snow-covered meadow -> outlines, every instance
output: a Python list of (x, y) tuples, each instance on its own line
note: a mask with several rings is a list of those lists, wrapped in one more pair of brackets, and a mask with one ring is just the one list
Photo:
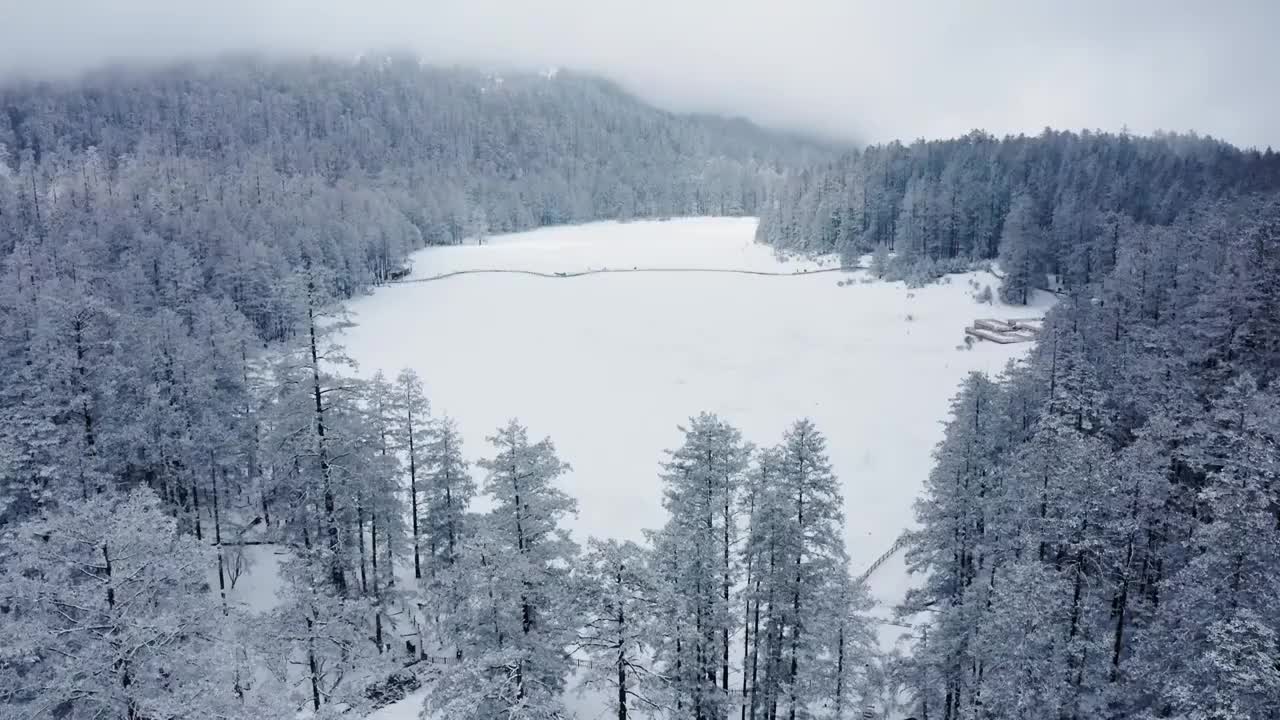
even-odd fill
[[(963, 351), (963, 328), (977, 317), (1023, 316), (1037, 312), (977, 304), (967, 275), (914, 291), (899, 283), (868, 281), (867, 274), (834, 272), (780, 277), (698, 272), (640, 272), (552, 278), (509, 274), (465, 274), (438, 280), (384, 287), (350, 304), (356, 325), (343, 340), (364, 375), (413, 367), (423, 377), (435, 413), (448, 413), (458, 421), (472, 459), (490, 452), (484, 437), (513, 415), (528, 425), (533, 436), (549, 435), (572, 468), (564, 487), (579, 501), (576, 534), (640, 539), (642, 529), (660, 527), (664, 518), (657, 475), (664, 450), (681, 442), (677, 426), (701, 410), (722, 414), (756, 444), (776, 443), (789, 422), (807, 415), (828, 435), (831, 460), (845, 487), (848, 550), (855, 569), (872, 562), (912, 520), (911, 505), (931, 464), (931, 449), (941, 439), (942, 421), (961, 377), (973, 370), (996, 372), (1029, 346), (982, 343)], [(411, 279), (475, 269), (531, 270), (552, 274), (594, 269), (675, 268), (788, 272), (820, 269), (818, 261), (778, 261), (771, 249), (753, 242), (754, 219), (698, 218), (662, 222), (604, 223), (555, 228), (490, 238), (484, 244), (425, 249), (414, 255)], [(980, 284), (996, 284), (993, 276), (976, 274)]]

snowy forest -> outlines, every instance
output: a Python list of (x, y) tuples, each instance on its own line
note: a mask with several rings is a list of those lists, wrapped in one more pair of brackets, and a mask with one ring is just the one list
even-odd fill
[(1280, 384), (1280, 157), (1194, 136), (1152, 137), (1047, 131), (1038, 137), (995, 138), (978, 132), (957, 140), (866, 148), (823, 169), (796, 174), (767, 202), (758, 237), (776, 245), (860, 255), (871, 252), (886, 273), (922, 282), (981, 260), (998, 259), (1006, 302), (1024, 302), (1037, 287), (1060, 295), (1030, 358), (997, 379), (974, 373), (953, 400), (953, 415), (917, 512), (920, 528), (909, 536), (909, 565), (926, 580), (899, 612), (927, 620), (906, 665), (920, 718), (1276, 718), (1280, 696)]
[(1036, 137), (1012, 136), (1001, 139), (978, 130), (958, 139), (881, 145), (850, 151), (830, 163), (790, 175), (763, 204), (757, 238), (779, 248), (839, 253), (851, 262), (865, 253), (893, 254), (894, 275), (924, 282), (968, 267), (976, 261), (998, 259), (1007, 276), (1003, 293), (1007, 300), (1026, 304), (1030, 290), (1085, 286), (1105, 279), (1116, 263), (1118, 239), (1132, 225), (1167, 225), (1194, 208), (1218, 200), (1280, 189), (1280, 156), (1272, 151), (1241, 150), (1214, 138), (1171, 134), (1141, 137), (1124, 134), (1046, 130)]
[[(703, 412), (684, 421), (681, 442), (655, 469), (668, 519), (641, 543), (570, 535), (576, 501), (555, 485), (574, 459), (516, 420), (493, 430), (481, 461), (470, 463), (455, 421), (435, 411), (417, 373), (359, 377), (341, 344), (346, 300), (402, 275), (411, 250), (546, 225), (691, 215), (760, 215), (759, 239), (783, 251), (839, 254), (916, 281), (996, 260), (1005, 301), (1024, 304), (1037, 288), (1058, 294), (1032, 353), (996, 378), (975, 374), (960, 388), (906, 547), (921, 581), (899, 612), (918, 626), (914, 647), (890, 668), (919, 720), (1280, 718), (1280, 157), (1194, 136), (1054, 132), (999, 140), (987, 135), (847, 151), (729, 119), (657, 111), (603, 80), (569, 73), (495, 75), (392, 58), (355, 62), (232, 60), (0, 87), (0, 581), (0, 719), (357, 717), (427, 679), (433, 685), (423, 717), (457, 720), (567, 719), (563, 695), (572, 673), (609, 697), (611, 717), (765, 720), (856, 719), (884, 684), (866, 588), (848, 565), (843, 498), (821, 428), (799, 418), (778, 438), (747, 438), (725, 418)], [(263, 544), (283, 549), (276, 606), (257, 614), (228, 599)]]
[(922, 528), (912, 536), (911, 564), (929, 578), (903, 610), (928, 614), (929, 630), (912, 656), (921, 718), (1275, 718), (1280, 703), (1280, 384), (1280, 199), (1273, 195), (1223, 203), (1163, 226), (1125, 225), (1114, 240), (1114, 266), (1104, 275), (1071, 287), (1047, 317), (1046, 329), (1029, 360), (998, 381), (974, 374), (954, 399), (953, 414), (918, 512)]
[[(288, 319), (290, 273), (307, 262), (326, 273), (327, 291), (344, 298), (396, 275), (406, 253), (424, 246), (553, 224), (678, 215), (751, 215), (783, 174), (828, 152), (825, 146), (758, 129), (749, 123), (710, 116), (674, 115), (645, 105), (604, 80), (564, 73), (498, 75), (428, 67), (406, 57), (358, 63), (240, 60), (145, 71), (105, 71), (74, 81), (0, 85), (0, 254), (51, 254), (68, 267), (78, 263), (116, 285), (126, 270), (176, 308), (196, 296), (229, 301), (260, 336), (277, 341), (293, 331)], [(35, 271), (37, 285), (49, 273)]]

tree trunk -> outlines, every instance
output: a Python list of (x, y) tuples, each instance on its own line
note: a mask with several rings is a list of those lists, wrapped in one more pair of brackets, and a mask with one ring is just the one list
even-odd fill
[(1132, 558), (1133, 544), (1130, 540), (1127, 553), (1126, 565), (1119, 592), (1114, 603), (1116, 619), (1113, 642), (1112, 663), (1109, 678), (1110, 683), (1118, 682), (1119, 671), (1127, 613), (1128, 589), (1129, 591), (1128, 566)]
[(357, 536), (358, 540), (360, 564), (360, 589), (362, 593), (367, 593), (367, 571), (366, 573), (367, 560), (364, 530), (364, 524), (363, 507), (359, 503), (357, 506)]
[(371, 543), (372, 577), (373, 585), (372, 594), (374, 599), (375, 617), (375, 642), (380, 653), (384, 651), (382, 620), (382, 611), (378, 573), (377, 518), (376, 513), (371, 515), (371, 526), (370, 535)]
[[(760, 625), (760, 603), (759, 594), (761, 582), (757, 579), (756, 584), (757, 599), (754, 605), (751, 636), (751, 656), (750, 660), (751, 672), (751, 682), (749, 702), (749, 720), (755, 720), (758, 707), (758, 677)], [(744, 664), (744, 684), (745, 682), (745, 662)]]
[[(676, 641), (675, 645), (676, 651), (676, 670), (675, 675), (677, 682), (681, 682), (683, 675), (683, 660), (682, 641), (679, 635), (680, 627), (677, 621), (676, 634)], [(677, 715), (683, 708), (683, 694), (677, 690), (676, 695), (676, 703)]]
[(322, 476), (324, 506), (331, 566), (330, 571), (331, 581), (339, 594), (345, 593), (347, 586), (341, 555), (339, 532), (337, 524), (335, 498), (332, 486), (332, 470), (327, 450), (323, 402), (320, 380), (318, 352), (312, 293), (314, 293), (314, 282), (308, 281), (308, 303), (309, 337), (318, 457)]
[(419, 499), (416, 481), (416, 458), (413, 413), (408, 390), (406, 390), (407, 426), (408, 453), (411, 497), (411, 524), (413, 544), (414, 578), (420, 581), (422, 577), (420, 551)]
[(214, 531), (215, 535), (214, 539), (217, 549), (218, 579), (221, 602), (224, 616), (228, 614), (228, 610), (226, 594), (225, 565), (225, 558), (221, 535), (219, 499), (216, 472), (212, 467), (212, 456), (211, 458), (211, 479), (212, 487)]
[[(751, 655), (751, 644), (754, 637), (751, 627), (752, 600), (751, 591), (753, 580), (753, 556), (750, 551), (750, 538), (748, 537), (748, 547), (745, 553), (747, 560), (744, 588), (744, 636), (742, 674), (742, 704), (740, 710), (740, 720), (746, 720), (748, 711), (747, 700), (749, 687), (747, 670)], [(755, 495), (754, 490), (749, 496), (749, 503), (747, 516), (749, 523), (754, 516)], [(757, 613), (758, 611), (758, 595), (757, 597)]]
[[(1078, 706), (1079, 685), (1082, 675), (1084, 659), (1083, 654), (1078, 658), (1073, 647), (1073, 642), (1080, 631), (1081, 601), (1083, 578), (1083, 552), (1079, 551), (1076, 558), (1069, 628), (1065, 649), (1067, 654), (1068, 676), (1068, 682), (1072, 682), (1073, 690), (1072, 707)], [(1067, 713), (1059, 711), (1061, 716), (1075, 718), (1075, 712)]]
[(199, 489), (198, 484), (193, 476), (191, 488), (194, 518), (194, 531), (197, 541), (203, 541), (203, 535), (199, 497)]
[(740, 711), (740, 720), (746, 720), (747, 714), (747, 707), (746, 700), (749, 688), (749, 678), (747, 671), (750, 662), (752, 637), (750, 623), (752, 606), (750, 597), (747, 597), (744, 606), (744, 639), (742, 671), (742, 686), (741, 690), (742, 700)]
[[(512, 470), (513, 484), (513, 493), (515, 512), (515, 524), (517, 536), (517, 550), (520, 555), (524, 555), (526, 551), (523, 523), (519, 478), (516, 467), (513, 462)], [(521, 592), (521, 606), (522, 628), (524, 634), (529, 634), (533, 626), (532, 608), (529, 601), (526, 589)]]
[[(456, 548), (456, 536), (457, 532), (455, 526), (454, 515), (452, 511), (452, 496), (451, 479), (446, 472), (445, 485), (445, 503), (447, 519), (447, 543), (448, 555), (446, 559), (446, 565), (450, 567), (454, 564)], [(434, 551), (435, 538), (433, 533), (432, 542)]]
[(802, 631), (801, 610), (801, 596), (802, 568), (804, 549), (803, 545), (804, 519), (804, 494), (802, 485), (797, 497), (797, 526), (799, 530), (800, 540), (796, 558), (795, 586), (793, 592), (791, 651), (789, 678), (790, 691), (789, 720), (795, 720), (797, 711), (796, 700), (796, 689), (798, 674), (798, 659), (799, 639)]
[(842, 621), (838, 633), (837, 662), (836, 676), (835, 701), (835, 713), (834, 718), (837, 720), (842, 720), (843, 715), (844, 683), (845, 647), (845, 627)]
[[(620, 608), (617, 617), (617, 623), (619, 631), (618, 642), (619, 646), (617, 664), (618, 703), (617, 716), (618, 720), (627, 720), (628, 716), (627, 699), (627, 677), (626, 672), (625, 641), (623, 629), (625, 625), (624, 611)], [(621, 577), (619, 573), (618, 582), (621, 586)]]
[(771, 540), (770, 555), (770, 576), (771, 580), (769, 589), (767, 626), (770, 633), (768, 649), (769, 655), (766, 667), (766, 720), (776, 720), (780, 677), (781, 659), (782, 629), (775, 603), (775, 585), (777, 556), (775, 542)]
[(694, 595), (696, 602), (694, 636), (695, 640), (693, 677), (695, 682), (693, 695), (695, 720), (704, 720), (704, 686), (706, 666), (705, 647), (704, 615), (705, 611), (705, 600), (702, 590), (702, 580), (701, 567), (696, 567)]
[(722, 600), (724, 607), (721, 634), (722, 655), (721, 662), (721, 690), (727, 700), (729, 692), (729, 683), (730, 647), (729, 643), (730, 629), (730, 577), (731, 571), (730, 548), (731, 500), (730, 479), (727, 475), (724, 480), (723, 515), (723, 556), (722, 579)]
[(315, 652), (315, 640), (313, 630), (313, 621), (309, 616), (306, 620), (308, 632), (308, 664), (313, 707), (313, 711), (318, 712), (321, 706), (321, 700), (319, 688), (318, 664)]

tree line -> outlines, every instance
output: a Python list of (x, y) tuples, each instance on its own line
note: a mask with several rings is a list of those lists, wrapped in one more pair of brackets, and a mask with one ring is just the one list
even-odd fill
[(867, 253), (893, 254), (893, 276), (924, 282), (948, 272), (966, 269), (976, 261), (998, 259), (1006, 274), (1002, 295), (1007, 302), (1026, 304), (1031, 289), (1083, 288), (1108, 276), (1116, 264), (1118, 238), (1131, 225), (1167, 225), (1198, 204), (1280, 189), (1280, 156), (1270, 150), (1242, 150), (1209, 137), (1161, 133), (1151, 137), (1085, 131), (1079, 133), (1047, 129), (1039, 135), (996, 137), (978, 130), (958, 139), (878, 145), (848, 152), (833, 161), (789, 175), (762, 203), (758, 239), (781, 249), (840, 253), (849, 263)]
[(919, 718), (951, 720), (1029, 718), (1276, 718), (1280, 694), (1280, 384), (1280, 202), (1274, 196), (1223, 202), (1184, 213), (1171, 224), (1125, 223), (1114, 236), (1114, 261), (1107, 272), (1070, 288), (1053, 309), (1034, 352), (999, 381), (971, 375), (959, 393), (918, 513), (923, 528), (913, 535), (909, 563), (928, 579), (904, 608), (927, 622), (910, 659)]

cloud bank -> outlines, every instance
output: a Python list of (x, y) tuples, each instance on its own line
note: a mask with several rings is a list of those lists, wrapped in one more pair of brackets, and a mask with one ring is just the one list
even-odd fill
[(437, 63), (539, 68), (561, 66), (601, 73), (666, 108), (739, 114), (765, 124), (865, 141), (951, 136), (979, 127), (995, 132), (1036, 132), (1043, 127), (1199, 131), (1242, 145), (1280, 145), (1280, 44), (1272, 40), (1280, 21), (1280, 3), (1261, 0), (1184, 1), (1006, 0), (867, 2), (856, 0), (287, 0), (0, 0), (0, 75), (66, 75), (118, 61), (166, 61), (245, 51), (352, 56), (371, 49), (407, 49)]

